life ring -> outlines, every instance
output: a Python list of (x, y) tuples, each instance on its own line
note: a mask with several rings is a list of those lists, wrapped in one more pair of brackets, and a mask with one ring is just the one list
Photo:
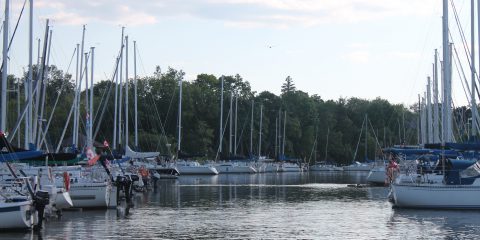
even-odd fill
[(69, 172), (64, 172), (63, 174), (64, 182), (64, 186), (67, 192), (68, 190), (69, 192), (70, 186), (70, 177), (68, 173)]

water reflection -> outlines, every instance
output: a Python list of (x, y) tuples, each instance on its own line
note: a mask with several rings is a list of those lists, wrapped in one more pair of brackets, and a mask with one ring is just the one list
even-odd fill
[(429, 210), (407, 209), (395, 209), (392, 215), (389, 223), (392, 228), (399, 227), (398, 225), (416, 229), (418, 230), (412, 232), (416, 235), (410, 236), (416, 238), (438, 238), (438, 236), (448, 239), (477, 239), (480, 234), (480, 211), (470, 210), (458, 211), (460, 210)]
[(384, 187), (349, 187), (348, 184), (363, 184), (367, 174), (362, 172), (340, 173), (299, 173), (199, 176), (182, 176), (175, 180), (160, 180), (153, 191), (135, 194), (135, 206), (129, 217), (118, 217), (115, 210), (66, 212), (61, 220), (49, 220), (41, 235), (29, 233), (0, 233), (0, 238), (31, 239), (90, 239), (147, 238), (176, 239), (180, 238), (199, 239), (229, 238), (236, 239), (289, 239), (293, 238), (320, 239), (401, 239), (476, 238), (480, 233), (480, 212), (472, 211), (428, 211), (393, 209), (386, 199), (389, 189)]

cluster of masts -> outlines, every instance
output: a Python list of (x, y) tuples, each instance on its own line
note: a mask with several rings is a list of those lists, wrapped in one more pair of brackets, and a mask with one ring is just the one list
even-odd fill
[[(83, 29), (81, 43), (76, 45), (72, 58), (76, 58), (75, 77), (75, 90), (73, 102), (66, 121), (60, 140), (56, 149), (48, 149), (45, 139), (56, 106), (59, 100), (58, 96), (51, 114), (48, 120), (45, 111), (46, 85), (48, 74), (50, 70), (49, 64), (51, 44), (53, 32), (50, 28), (49, 19), (46, 20), (45, 33), (42, 51), (38, 40), (38, 57), (36, 75), (33, 66), (33, 0), (29, 0), (29, 48), (28, 72), (25, 82), (25, 105), (23, 110), (19, 112), (19, 116), (13, 128), (9, 129), (7, 123), (7, 101), (8, 51), (14, 35), (9, 42), (9, 22), (10, 0), (5, 1), (5, 19), (3, 23), (3, 48), (0, 117), (0, 131), (6, 133), (10, 130), (8, 138), (10, 142), (17, 133), (20, 137), (21, 124), (24, 123), (25, 140), (24, 145), (26, 149), (40, 149), (44, 146), (50, 152), (59, 152), (67, 129), (72, 117), (72, 145), (74, 149), (79, 146), (80, 124), (80, 119), (85, 119), (85, 126), (86, 146), (92, 148), (95, 139), (107, 104), (103, 101), (99, 105), (96, 113), (93, 108), (94, 64), (95, 47), (90, 47), (89, 51), (85, 51), (85, 37), (86, 29), (84, 24)], [(115, 104), (113, 144), (114, 148), (123, 142), (128, 146), (129, 128), (129, 97), (128, 46), (129, 42), (128, 37), (123, 34), (126, 28), (122, 27), (121, 45), (119, 53), (116, 59), (112, 82), (115, 81)], [(135, 95), (134, 110), (135, 131), (134, 138), (134, 145), (138, 148), (137, 115), (137, 99)], [(134, 40), (134, 93), (137, 94), (136, 53), (136, 43)], [(83, 86), (85, 90), (85, 110), (80, 109), (81, 91)], [(122, 69), (125, 61), (125, 70)], [(125, 87), (125, 96), (122, 94)], [(126, 103), (121, 103), (124, 98)]]
[[(438, 53), (435, 49), (434, 60), (432, 67), (432, 77), (427, 77), (426, 91), (422, 94), (418, 94), (419, 118), (417, 126), (419, 144), (437, 143), (454, 142), (460, 140), (455, 138), (452, 127), (453, 123), (452, 116), (452, 63), (456, 64), (458, 73), (471, 111), (471, 119), (468, 136), (474, 140), (479, 133), (479, 116), (477, 108), (476, 98), (480, 96), (477, 85), (478, 77), (475, 65), (475, 46), (480, 44), (480, 36), (476, 44), (475, 35), (475, 23), (477, 20), (477, 32), (480, 33), (480, 4), (477, 3), (477, 18), (475, 18), (475, 1), (471, 0), (470, 25), (470, 42), (468, 45), (458, 17), (453, 0), (451, 2), (456, 22), (462, 40), (463, 46), (471, 74), (469, 84), (460, 59), (456, 48), (450, 41), (451, 32), (448, 25), (448, 0), (443, 0), (443, 26), (442, 31), (443, 39), (442, 60), (439, 61)], [(439, 80), (441, 83), (441, 104), (439, 96)], [(480, 55), (480, 46), (478, 54)], [(440, 74), (438, 74), (440, 68)]]

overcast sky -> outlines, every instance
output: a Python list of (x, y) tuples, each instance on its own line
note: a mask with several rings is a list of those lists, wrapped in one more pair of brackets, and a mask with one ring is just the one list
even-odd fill
[[(434, 48), (441, 50), (441, 0), (81, 0), (34, 0), (34, 25), (36, 38), (43, 38), (45, 19), (50, 18), (53, 31), (51, 63), (66, 70), (76, 44), (81, 41), (82, 25), (86, 24), (86, 47), (95, 47), (95, 80), (104, 79), (111, 76), (115, 58), (120, 46), (121, 26), (125, 26), (129, 39), (137, 41), (139, 51), (137, 73), (141, 76), (152, 74), (157, 64), (165, 69), (169, 66), (186, 71), (186, 80), (192, 80), (200, 73), (208, 73), (218, 76), (239, 74), (252, 85), (253, 90), (258, 92), (266, 90), (278, 94), (285, 77), (291, 76), (298, 89), (313, 94), (318, 94), (324, 99), (337, 99), (341, 97), (358, 97), (372, 99), (379, 96), (392, 102), (410, 104), (416, 101), (418, 92), (424, 91), (427, 75), (431, 75)], [(10, 54), (10, 71), (16, 74), (22, 71), (28, 62), (27, 46), (28, 15), (23, 15)], [(470, 39), (469, 0), (457, 0), (456, 6), (465, 29), (467, 39)], [(11, 12), (11, 29), (17, 20), (23, 1), (13, 0)], [(133, 44), (130, 40), (130, 66), (129, 73), (133, 75)], [(459, 92), (454, 98), (463, 98), (463, 92)]]

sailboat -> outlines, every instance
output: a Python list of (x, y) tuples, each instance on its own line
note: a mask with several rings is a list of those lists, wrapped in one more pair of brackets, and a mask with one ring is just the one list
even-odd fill
[[(233, 122), (233, 100), (235, 94), (231, 93), (230, 102), (230, 108), (229, 113), (230, 119), (229, 123), (230, 127), (229, 136), (229, 156), (226, 156), (225, 160), (215, 163), (214, 165), (219, 174), (228, 174), (232, 173), (237, 174), (252, 174), (257, 172), (252, 163), (250, 159), (246, 159), (242, 156), (237, 156), (237, 117), (238, 101), (238, 97), (235, 97), (235, 124)], [(223, 77), (221, 77), (221, 92), (220, 123), (221, 121), (219, 132), (220, 130), (220, 139), (219, 144), (222, 145), (223, 133), (222, 125), (223, 121)], [(253, 113), (253, 102), (252, 100), (251, 130), (250, 133), (252, 142)], [(232, 134), (232, 126), (235, 125), (235, 129), (234, 134)], [(232, 143), (232, 135), (234, 138), (233, 144)], [(221, 154), (221, 152), (221, 145), (219, 150)], [(233, 145), (233, 153), (232, 152), (232, 145)]]
[[(442, 153), (434, 169), (425, 171), (420, 167), (416, 173), (410, 174), (402, 173), (395, 179), (391, 185), (391, 200), (394, 207), (421, 208), (450, 209), (480, 209), (480, 162), (476, 161), (449, 158), (446, 154)], [(443, 0), (443, 80), (443, 117), (441, 147), (443, 153), (447, 147), (458, 150), (460, 144), (450, 143), (453, 141), (452, 126), (451, 91), (451, 72), (452, 68), (451, 59), (451, 50), (448, 33), (448, 0)], [(480, 150), (477, 144), (464, 144), (461, 148), (476, 152)], [(472, 4), (472, 25), (474, 23), (474, 7)], [(472, 79), (473, 85), (471, 89), (475, 92), (475, 79)], [(472, 91), (472, 104), (476, 95)], [(472, 124), (474, 134), (477, 126)], [(475, 45), (472, 40), (472, 46)], [(473, 118), (477, 117), (473, 114)]]
[(182, 113), (181, 115), (182, 109), (182, 79), (179, 79), (179, 94), (178, 117), (178, 133), (177, 137), (178, 142), (177, 147), (177, 159), (174, 164), (174, 166), (178, 171), (182, 175), (217, 175), (218, 173), (217, 169), (211, 165), (201, 165), (198, 161), (186, 160), (180, 159), (182, 155), (181, 148), (181, 121)]
[[(343, 167), (344, 172), (345, 171), (369, 171), (373, 168), (373, 164), (366, 162), (353, 161), (352, 164)], [(368, 133), (367, 135), (368, 129), (368, 116), (366, 115), (364, 119), (364, 124), (362, 124), (362, 128), (360, 133), (360, 137), (361, 137), (363, 129), (365, 125), (365, 160), (369, 160), (367, 158), (367, 143)], [(358, 143), (357, 145), (357, 149), (355, 152), (354, 157), (354, 161), (356, 156), (358, 148)]]
[[(327, 130), (327, 134), (325, 150), (325, 157), (323, 162), (318, 162), (313, 165), (312, 164), (309, 168), (310, 171), (343, 171), (343, 168), (328, 163), (327, 159), (328, 153), (329, 133), (329, 127)], [(317, 141), (315, 138), (315, 148), (317, 144)]]

